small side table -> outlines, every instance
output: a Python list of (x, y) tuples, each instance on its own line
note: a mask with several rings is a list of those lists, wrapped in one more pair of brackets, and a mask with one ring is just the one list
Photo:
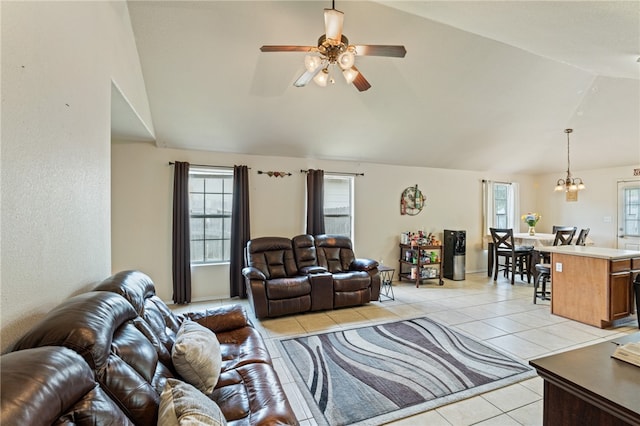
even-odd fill
[(395, 269), (383, 265), (379, 265), (378, 270), (380, 274), (381, 280), (381, 286), (379, 298), (379, 301), (382, 302), (384, 296), (388, 300), (395, 300), (392, 284), (393, 279), (395, 271)]

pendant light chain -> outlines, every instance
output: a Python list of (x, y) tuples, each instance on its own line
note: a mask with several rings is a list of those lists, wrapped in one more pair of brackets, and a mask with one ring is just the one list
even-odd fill
[(572, 131), (572, 129), (566, 129), (565, 131), (567, 135), (567, 165), (568, 163), (567, 170), (567, 174), (569, 178), (570, 176), (570, 134)]

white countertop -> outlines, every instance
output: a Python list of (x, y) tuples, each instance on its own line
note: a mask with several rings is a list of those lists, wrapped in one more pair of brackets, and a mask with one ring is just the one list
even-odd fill
[(537, 250), (552, 253), (566, 254), (587, 257), (602, 258), (612, 260), (640, 257), (640, 251), (618, 249), (587, 246), (564, 245), (560, 246), (549, 246), (539, 247)]

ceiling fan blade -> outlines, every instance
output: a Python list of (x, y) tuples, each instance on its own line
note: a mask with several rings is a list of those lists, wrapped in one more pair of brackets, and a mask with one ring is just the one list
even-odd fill
[(264, 45), (259, 49), (263, 52), (308, 52), (317, 51), (317, 47), (313, 46), (306, 46), (284, 45)]
[(404, 46), (400, 45), (355, 45), (356, 55), (363, 56), (377, 56), (394, 57), (398, 57), (403, 58), (406, 54), (406, 50)]
[(334, 9), (324, 9), (325, 31), (326, 38), (329, 43), (333, 45), (339, 45), (341, 42), (344, 17), (344, 13), (338, 10)]
[(300, 76), (294, 83), (295, 88), (296, 87), (303, 87), (307, 85), (318, 73), (322, 68), (322, 65), (319, 65), (315, 70), (311, 71), (307, 71)]
[(354, 66), (351, 68), (358, 72), (358, 74), (355, 78), (353, 82), (353, 85), (361, 92), (368, 90), (371, 86), (370, 84), (358, 69)]

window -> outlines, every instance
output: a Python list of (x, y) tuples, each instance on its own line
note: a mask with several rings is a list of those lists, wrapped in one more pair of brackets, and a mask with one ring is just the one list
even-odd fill
[(494, 209), (493, 227), (505, 229), (509, 227), (508, 224), (509, 200), (509, 184), (498, 183), (494, 183), (493, 197)]
[(189, 174), (189, 189), (190, 225), (191, 243), (190, 248), (191, 262), (195, 264), (202, 264), (230, 262), (230, 242), (233, 180), (233, 171), (220, 169), (200, 169), (192, 168)]
[(513, 228), (514, 232), (518, 232), (519, 220), (518, 210), (519, 200), (519, 185), (515, 182), (499, 182), (483, 180), (483, 226), (485, 231), (485, 235), (490, 235), (490, 228)]
[(624, 224), (623, 235), (635, 237), (640, 237), (640, 187), (629, 187), (624, 189), (624, 215), (623, 222)]
[(323, 183), (324, 185), (324, 204), (325, 232), (328, 234), (348, 236), (353, 242), (353, 200), (354, 176), (329, 175), (325, 174)]

